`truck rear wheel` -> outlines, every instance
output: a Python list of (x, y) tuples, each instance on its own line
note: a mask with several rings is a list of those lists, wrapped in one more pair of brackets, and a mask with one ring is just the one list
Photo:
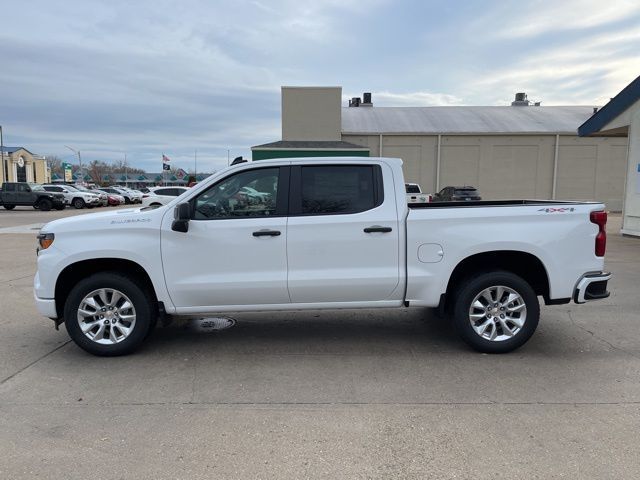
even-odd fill
[(13, 210), (15, 207), (15, 205), (7, 204), (3, 205), (4, 207), (4, 209), (9, 210)]
[(52, 202), (48, 199), (44, 198), (39, 201), (37, 205), (39, 210), (44, 211), (50, 211), (52, 207)]
[(71, 338), (79, 347), (92, 354), (100, 356), (117, 356), (131, 353), (139, 347), (150, 331), (155, 313), (149, 293), (139, 286), (134, 279), (116, 272), (108, 272), (95, 274), (81, 281), (71, 290), (64, 307), (65, 326)]
[(495, 271), (478, 274), (466, 280), (456, 292), (453, 307), (453, 318), (456, 329), (463, 340), (473, 348), (483, 353), (506, 353), (514, 350), (526, 343), (536, 330), (538, 324), (540, 311), (538, 299), (532, 287), (521, 277), (506, 271)]

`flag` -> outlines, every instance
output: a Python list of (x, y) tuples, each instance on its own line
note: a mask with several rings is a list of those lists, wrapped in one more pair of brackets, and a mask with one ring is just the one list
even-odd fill
[(162, 162), (165, 163), (170, 163), (170, 158), (163, 154), (162, 157)]
[(170, 170), (170, 165), (167, 163), (163, 163), (163, 170)]

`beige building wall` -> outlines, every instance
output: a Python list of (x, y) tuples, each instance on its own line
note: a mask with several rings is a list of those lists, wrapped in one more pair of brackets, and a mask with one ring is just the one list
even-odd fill
[[(483, 198), (490, 199), (528, 198), (553, 199), (554, 167), (556, 135), (485, 135), (479, 136), (441, 135), (439, 189), (449, 185), (472, 185), (478, 187)], [(610, 210), (621, 210), (626, 168), (627, 138), (582, 138), (567, 135), (559, 138), (556, 182), (556, 199), (604, 201)], [(437, 191), (437, 169), (438, 135), (382, 135), (382, 156), (403, 158), (406, 181), (420, 183), (424, 192), (433, 193)], [(368, 147), (372, 156), (380, 155), (380, 135), (343, 135), (343, 140)]]
[[(4, 153), (4, 156), (0, 155), (2, 162), (0, 162), (0, 184), (6, 181), (13, 182), (17, 181), (17, 170), (21, 158), (25, 167), (26, 180), (29, 182), (42, 183), (47, 183), (51, 181), (51, 177), (44, 158), (34, 155), (23, 149), (19, 149), (11, 153)], [(8, 166), (8, 179), (5, 181), (5, 161)]]
[(341, 137), (341, 97), (342, 91), (341, 87), (282, 87), (281, 97), (282, 105), (282, 140), (287, 141), (339, 141)]

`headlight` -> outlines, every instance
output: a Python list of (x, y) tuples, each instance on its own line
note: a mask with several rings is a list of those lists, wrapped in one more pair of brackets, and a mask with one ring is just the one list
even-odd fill
[(40, 249), (44, 250), (48, 248), (53, 244), (54, 240), (55, 237), (53, 233), (40, 233), (37, 237), (38, 242)]

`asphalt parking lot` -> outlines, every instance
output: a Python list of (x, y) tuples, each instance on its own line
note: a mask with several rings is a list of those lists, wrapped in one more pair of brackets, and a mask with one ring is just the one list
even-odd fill
[(620, 216), (610, 218), (607, 266), (613, 273), (610, 299), (586, 305), (543, 307), (539, 329), (530, 342), (513, 354), (497, 356), (476, 354), (465, 347), (448, 326), (425, 309), (258, 314), (238, 314), (236, 327), (217, 333), (198, 333), (184, 323), (157, 330), (138, 354), (117, 358), (98, 358), (86, 354), (69, 341), (65, 330), (55, 331), (52, 322), (39, 316), (33, 304), (31, 283), (35, 268), (35, 236), (38, 226), (50, 219), (88, 211), (41, 212), (20, 208), (0, 215), (0, 478), (114, 478), (278, 478), (479, 478), (640, 478), (640, 240), (619, 236)]

